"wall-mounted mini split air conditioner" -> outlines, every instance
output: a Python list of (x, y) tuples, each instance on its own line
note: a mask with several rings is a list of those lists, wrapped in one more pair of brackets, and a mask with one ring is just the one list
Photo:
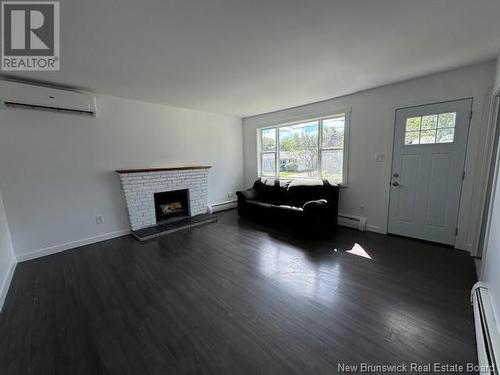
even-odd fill
[(46, 87), (22, 83), (7, 81), (0, 81), (0, 105), (2, 109), (17, 108), (62, 112), (93, 116), (96, 116), (97, 109), (95, 96), (90, 94), (67, 90)]

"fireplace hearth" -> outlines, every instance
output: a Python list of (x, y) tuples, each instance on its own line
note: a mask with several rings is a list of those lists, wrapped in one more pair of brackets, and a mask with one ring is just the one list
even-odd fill
[(157, 224), (163, 223), (167, 222), (173, 218), (184, 217), (189, 216), (189, 189), (183, 189), (181, 190), (168, 191), (155, 193), (154, 196), (156, 219)]

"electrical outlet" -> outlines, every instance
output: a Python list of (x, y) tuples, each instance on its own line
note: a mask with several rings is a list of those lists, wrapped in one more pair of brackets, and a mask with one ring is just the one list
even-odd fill
[(376, 152), (375, 157), (376, 162), (384, 162), (386, 158), (386, 154), (384, 153), (377, 153)]
[(365, 212), (365, 207), (364, 205), (360, 205), (359, 208), (359, 212), (360, 214), (364, 214)]
[(95, 217), (96, 224), (102, 224), (103, 222), (103, 216), (99, 215)]
[(228, 199), (232, 200), (234, 197), (234, 193), (232, 192), (228, 192), (227, 197)]

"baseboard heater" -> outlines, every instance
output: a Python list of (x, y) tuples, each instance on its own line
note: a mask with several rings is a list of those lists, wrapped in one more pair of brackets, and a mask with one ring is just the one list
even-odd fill
[(473, 306), (475, 328), (478, 357), (479, 371), (480, 375), (489, 375), (498, 374), (498, 369), (497, 360), (499, 357), (500, 341), (499, 334), (490, 298), (490, 295), (486, 284), (482, 282), (477, 282), (473, 287), (471, 293), (471, 302)]
[(224, 202), (216, 203), (211, 205), (208, 207), (209, 213), (213, 213), (227, 210), (232, 209), (237, 207), (237, 202), (235, 201), (226, 201)]
[(357, 229), (361, 231), (366, 231), (366, 224), (367, 220), (366, 217), (362, 217), (354, 216), (343, 214), (338, 214), (338, 225), (343, 226), (349, 227)]

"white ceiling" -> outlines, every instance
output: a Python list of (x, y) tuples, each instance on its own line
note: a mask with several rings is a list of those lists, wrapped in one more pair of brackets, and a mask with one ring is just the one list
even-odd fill
[(80, 88), (100, 93), (231, 115), (246, 116), (313, 102), (468, 64), (493, 59), (500, 48), (500, 0), (198, 0), (63, 0), (61, 4), (61, 72), (16, 73), (15, 77), (31, 79)]

